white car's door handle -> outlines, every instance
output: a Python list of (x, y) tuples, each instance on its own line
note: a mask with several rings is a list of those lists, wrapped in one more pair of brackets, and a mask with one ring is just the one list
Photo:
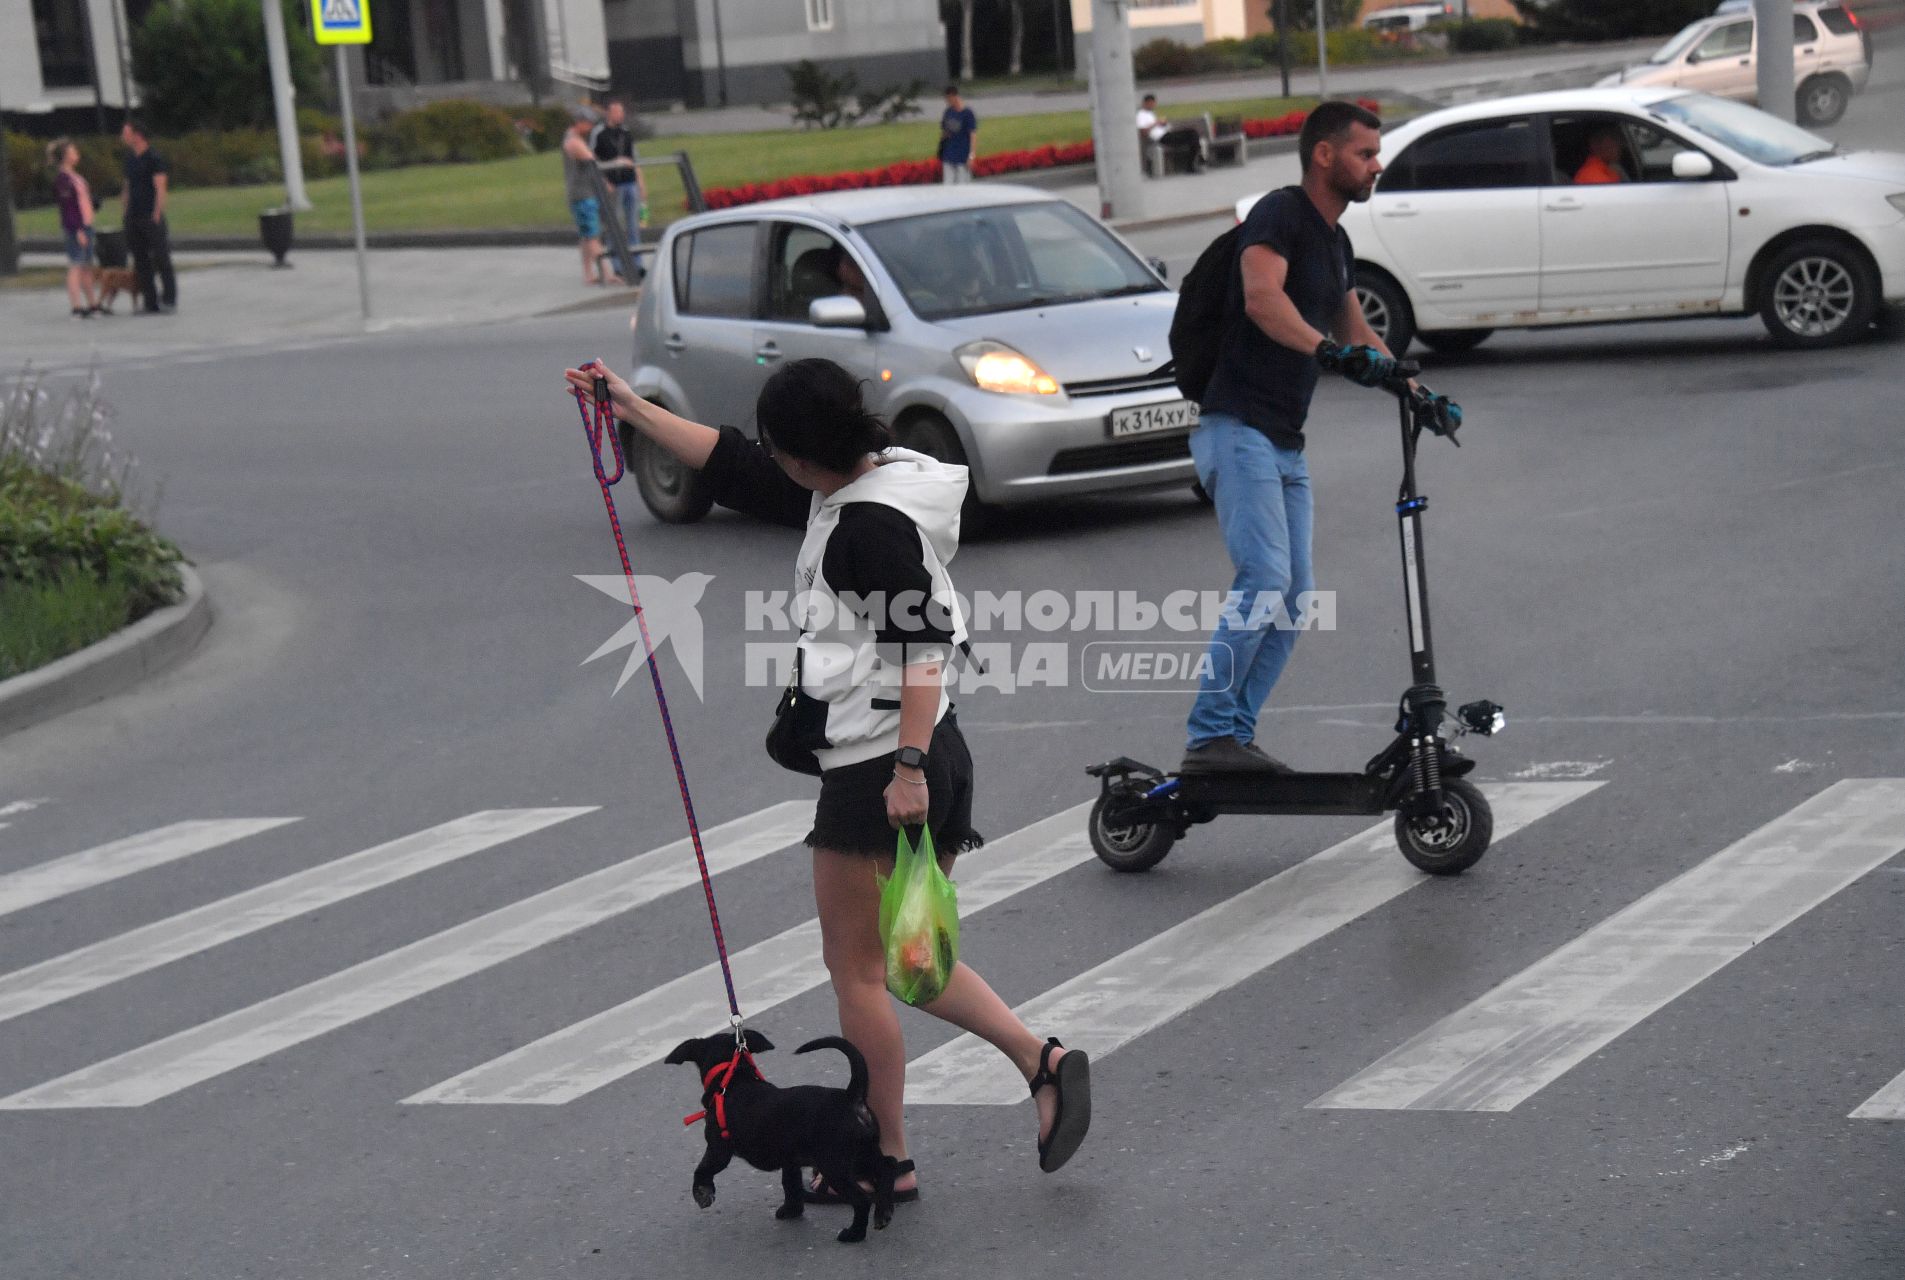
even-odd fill
[(1380, 216), (1387, 218), (1403, 218), (1416, 216), (1418, 211), (1410, 208), (1397, 208), (1383, 211)]
[(677, 354), (686, 349), (688, 343), (678, 334), (670, 334), (665, 340), (663, 345), (669, 352)]
[(765, 361), (779, 360), (781, 354), (780, 350), (775, 342), (769, 341), (756, 348), (756, 354), (758, 359)]
[(1580, 211), (1585, 207), (1577, 201), (1545, 203), (1544, 208), (1549, 211), (1559, 212)]

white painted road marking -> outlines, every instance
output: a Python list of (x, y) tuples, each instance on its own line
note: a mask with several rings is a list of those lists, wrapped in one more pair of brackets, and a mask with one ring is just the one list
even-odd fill
[(0, 977), (0, 1023), (213, 947), (594, 810), (586, 807), (482, 811), (285, 877)]
[(1905, 1120), (1905, 1073), (1901, 1073), (1850, 1114), (1849, 1118)]
[[(402, 1003), (698, 882), (691, 843), (685, 838), (579, 878), (260, 1003), (1, 1099), (0, 1110), (140, 1106)], [(709, 871), (720, 874), (799, 842), (811, 825), (812, 803), (788, 801), (703, 832)]]
[(0, 876), (0, 917), (8, 914), (202, 852), (245, 837), (296, 822), (298, 818), (269, 818), (179, 822)]
[[(1167, 1022), (1429, 879), (1406, 863), (1396, 849), (1392, 822), (1384, 822), (1340, 843), (1158, 935), (1019, 1007), (1016, 1014), (1029, 1026), (1100, 1057)], [(973, 1036), (966, 1034), (914, 1060), (908, 1067), (909, 1104), (1008, 1105), (1027, 1099), (1024, 1081), (995, 1048)], [(1597, 782), (1498, 783), (1484, 788), (1494, 812), (1497, 840), (1605, 785)]]
[[(709, 965), (405, 1099), (411, 1103), (513, 1104), (555, 1105), (569, 1102), (663, 1058), (682, 1039), (709, 1034), (725, 1025), (728, 1013), (718, 965)], [(1002, 837), (959, 857), (956, 874), (962, 919), (1092, 859), (1086, 823), (1090, 805), (1084, 804)], [(751, 1017), (827, 982), (817, 919), (808, 921), (729, 957), (737, 976), (737, 996), (744, 1012)]]
[(1315, 1108), (1507, 1111), (1775, 932), (1905, 849), (1905, 778), (1841, 781), (1661, 887), (1388, 1054), (1358, 1075), (1309, 1105)]

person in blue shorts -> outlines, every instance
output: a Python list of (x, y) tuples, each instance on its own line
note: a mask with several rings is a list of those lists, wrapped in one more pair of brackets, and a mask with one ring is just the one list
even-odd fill
[(601, 213), (598, 195), (597, 161), (588, 139), (599, 118), (593, 110), (581, 109), (576, 111), (562, 145), (566, 196), (579, 235), (584, 284), (622, 283), (606, 266), (601, 238)]

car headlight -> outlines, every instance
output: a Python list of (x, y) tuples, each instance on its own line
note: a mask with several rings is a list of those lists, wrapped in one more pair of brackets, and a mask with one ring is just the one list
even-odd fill
[(1905, 193), (1899, 193), (1888, 196), (1887, 200), (1889, 204), (1901, 213), (1905, 213)]
[(954, 354), (977, 386), (984, 390), (1003, 394), (1058, 395), (1061, 389), (1059, 383), (1022, 353), (995, 341), (985, 340), (962, 346)]

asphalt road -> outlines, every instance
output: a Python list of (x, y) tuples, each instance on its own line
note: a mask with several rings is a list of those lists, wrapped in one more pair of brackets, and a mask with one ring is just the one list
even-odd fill
[[(574, 575), (614, 573), (616, 560), (560, 367), (580, 355), (625, 356), (623, 322), (598, 314), (104, 374), (126, 446), (164, 486), (160, 521), (196, 558), (221, 612), (198, 656), (137, 692), (0, 741), (0, 1249), (7, 1279), (648, 1277), (711, 1274), (1407, 1277), (1805, 1276), (1892, 1280), (1905, 1262), (1899, 1125), (1852, 1115), (1905, 1070), (1901, 784), (1905, 776), (1898, 339), (1822, 354), (1776, 353), (1748, 320), (1504, 336), (1429, 373), (1469, 408), (1464, 449), (1424, 445), (1434, 619), (1445, 684), (1510, 707), (1510, 733), (1473, 749), (1515, 830), (1459, 880), (1417, 878), (1362, 820), (1230, 818), (1197, 830), (1148, 876), (1114, 876), (1078, 848), (1076, 807), (1093, 797), (1083, 766), (1117, 751), (1168, 764), (1181, 745), (1182, 696), (1041, 687), (960, 700), (981, 776), (980, 824), (1017, 883), (969, 862), (964, 953), (1012, 1002), (1075, 1000), (1035, 1030), (1098, 1045), (1093, 1136), (1067, 1170), (1039, 1175), (1026, 1105), (913, 1106), (909, 1123), (927, 1197), (859, 1250), (833, 1243), (838, 1210), (778, 1224), (773, 1176), (733, 1168), (710, 1212), (689, 1201), (696, 1082), (626, 1046), (569, 1070), (535, 1105), (502, 1103), (511, 1052), (625, 1004), (635, 1033), (718, 1000), (707, 928), (682, 850), (609, 871), (682, 835), (669, 756), (642, 676), (611, 698), (621, 654), (582, 666), (625, 613)], [(1312, 425), (1319, 575), (1339, 593), (1338, 630), (1306, 636), (1265, 720), (1270, 749), (1308, 767), (1355, 768), (1381, 745), (1407, 669), (1391, 500), (1400, 465), (1388, 406), (1373, 394), (1327, 385)], [(705, 573), (706, 698), (664, 662), (701, 819), (800, 833), (811, 785), (767, 765), (758, 748), (774, 693), (743, 682), (742, 592), (786, 585), (794, 538), (725, 514), (689, 528), (654, 526), (624, 494), (632, 555), (643, 574)], [(1209, 512), (1177, 491), (1059, 506), (964, 548), (953, 569), (966, 590), (1218, 588), (1229, 575)], [(812, 917), (805, 858), (771, 833), (735, 855), (717, 886), (746, 989), (779, 981), (789, 997), (752, 1017), (784, 1050), (836, 1025), (794, 931)], [(199, 828), (38, 873), (28, 869), (179, 823), (292, 818), (249, 834)], [(1486, 1059), (1463, 1028), (1520, 1018), (1525, 1049)], [(1209, 227), (1140, 236), (1180, 270)], [(835, 1061), (766, 1056), (776, 1081), (836, 1078)], [(407, 838), (489, 810), (518, 810), (454, 841)], [(914, 1056), (950, 1040), (929, 1017), (905, 1015)], [(948, 1051), (932, 1063), (966, 1096), (992, 1096)], [(1156, 1016), (1133, 1022), (1127, 993), (1147, 981)], [(1437, 1060), (1467, 1069), (1429, 1098)]]

